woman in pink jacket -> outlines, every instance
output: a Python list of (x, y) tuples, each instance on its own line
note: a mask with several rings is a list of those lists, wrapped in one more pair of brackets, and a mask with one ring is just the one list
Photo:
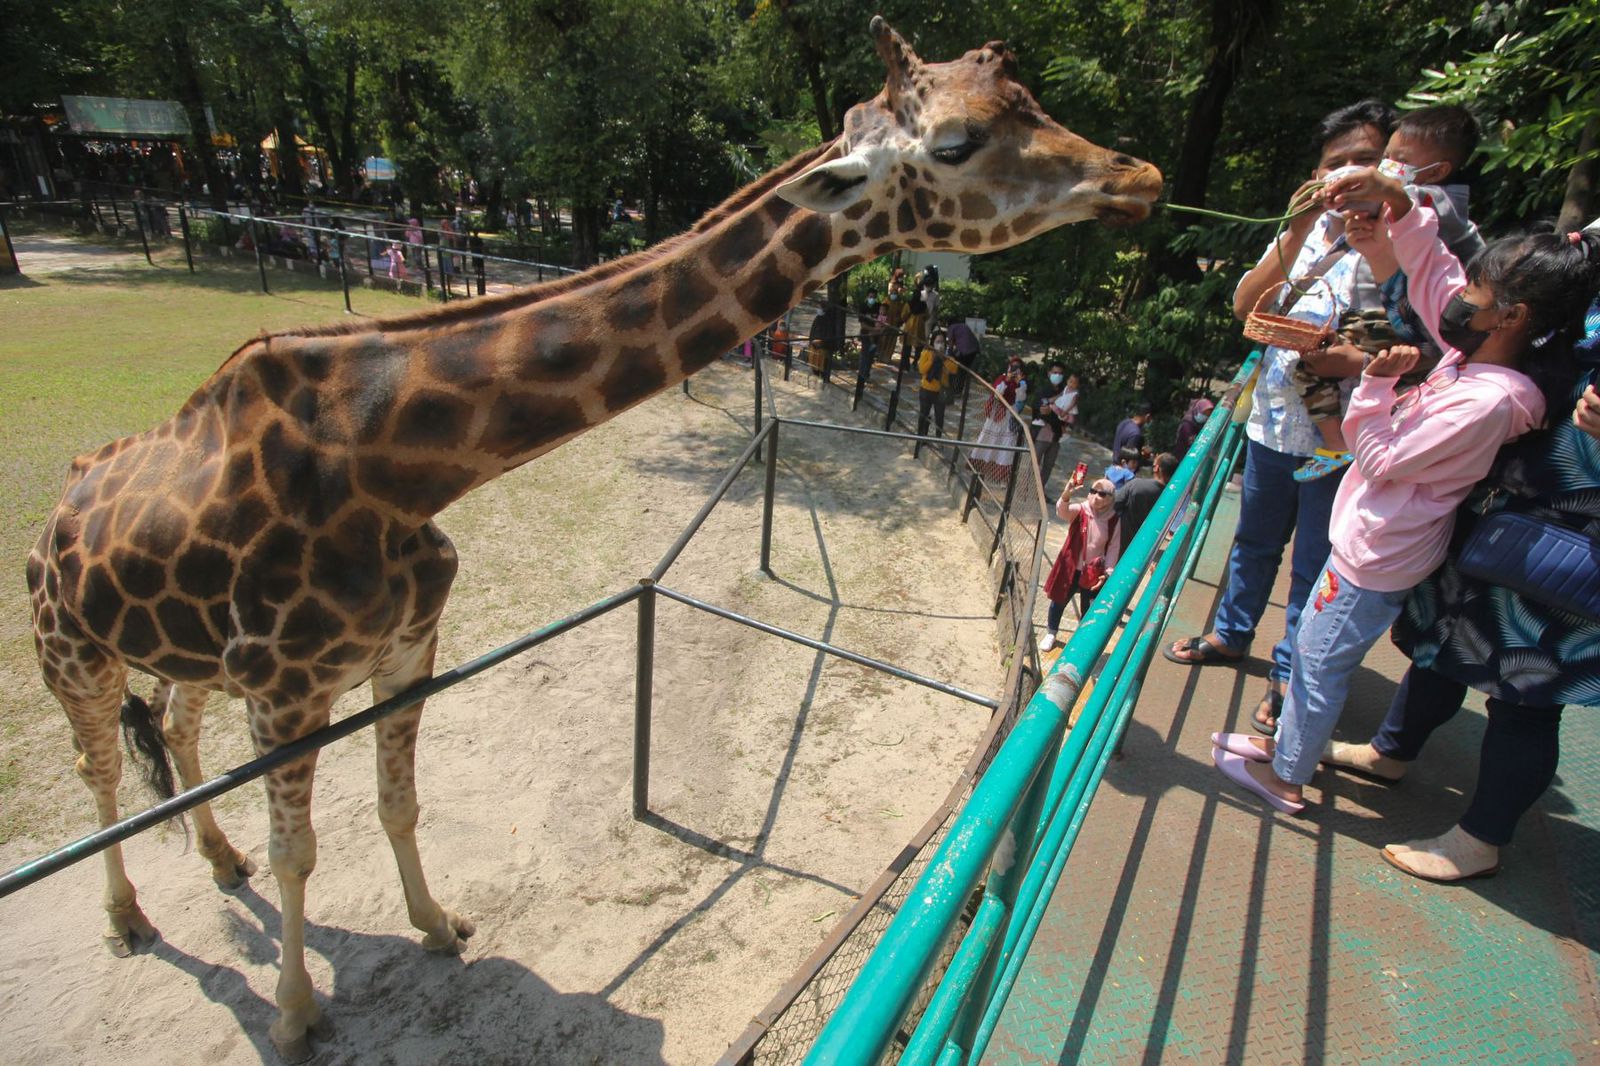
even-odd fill
[[(1302, 788), (1312, 777), (1342, 710), (1351, 673), (1398, 616), (1409, 590), (1435, 569), (1445, 556), (1456, 507), (1489, 471), (1499, 447), (1542, 423), (1547, 400), (1533, 377), (1548, 378), (1552, 364), (1565, 363), (1567, 353), (1544, 349), (1544, 341), (1568, 315), (1568, 294), (1525, 300), (1486, 282), (1483, 265), (1509, 256), (1524, 261), (1490, 276), (1505, 277), (1533, 264), (1527, 238), (1509, 238), (1487, 248), (1466, 271), (1440, 240), (1433, 210), (1413, 204), (1400, 184), (1369, 169), (1329, 185), (1323, 194), (1336, 208), (1357, 200), (1379, 201), (1396, 260), (1408, 276), (1413, 306), (1444, 348), (1444, 358), (1420, 386), (1397, 397), (1396, 379), (1415, 365), (1418, 349), (1397, 345), (1370, 360), (1352, 397), (1342, 426), (1356, 458), (1336, 497), (1330, 524), (1331, 555), (1301, 617), (1291, 678), (1276, 739), (1268, 742), (1238, 734), (1213, 734), (1215, 763), (1228, 777), (1289, 814), (1304, 810)], [(1351, 235), (1353, 248), (1364, 238), (1359, 221)]]

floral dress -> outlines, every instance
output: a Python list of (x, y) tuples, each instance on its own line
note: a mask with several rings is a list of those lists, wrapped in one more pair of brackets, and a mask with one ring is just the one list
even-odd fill
[(1600, 306), (1589, 312), (1587, 334), (1577, 351), (1583, 371), (1567, 408), (1551, 414), (1553, 427), (1508, 445), (1501, 464), (1526, 491), (1513, 495), (1481, 485), (1459, 511), (1451, 551), (1444, 563), (1412, 592), (1391, 634), (1395, 644), (1415, 663), (1499, 699), (1524, 706), (1567, 705), (1600, 706), (1600, 624), (1527, 599), (1505, 588), (1463, 577), (1456, 566), (1459, 548), (1479, 515), (1510, 509), (1555, 522), (1600, 541), (1600, 443), (1571, 423), (1571, 411), (1587, 385), (1600, 385)]

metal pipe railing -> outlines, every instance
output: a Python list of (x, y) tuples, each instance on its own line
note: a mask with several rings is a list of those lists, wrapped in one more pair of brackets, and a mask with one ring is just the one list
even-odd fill
[(0, 875), (0, 899), (126, 839), (145, 829), (168, 820), (262, 776), (276, 768), (359, 731), (372, 724), (627, 603), (641, 595), (639, 587), (632, 587), (421, 683), (367, 709), (351, 715), (136, 814)]
[[(1051, 781), (1050, 757), (1066, 726), (1068, 714), (1143, 579), (1146, 564), (1232, 422), (1221, 417), (1208, 422), (1101, 593), (982, 778), (909, 897), (917, 903), (899, 912), (812, 1048), (807, 1062), (875, 1064), (889, 1047), (931, 971), (969, 896), (979, 883), (1004, 837), (1018, 863), (1034, 854), (1036, 829), (1014, 822), (1035, 785)], [(1258, 356), (1251, 356), (1235, 381), (1235, 393), (1247, 378)], [(1161, 565), (1174, 569), (1183, 555), (1176, 553)], [(943, 1056), (950, 1051), (943, 1040), (930, 1042)], [(1082, 751), (1073, 757), (1073, 765), (1081, 771)]]

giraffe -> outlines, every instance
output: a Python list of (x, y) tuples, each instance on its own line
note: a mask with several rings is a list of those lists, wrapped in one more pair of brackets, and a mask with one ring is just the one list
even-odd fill
[[(1134, 222), (1146, 217), (1162, 183), (1153, 165), (1091, 144), (1050, 119), (1016, 78), (1015, 60), (1002, 42), (991, 42), (946, 63), (926, 63), (879, 17), (870, 30), (888, 75), (882, 92), (848, 112), (842, 134), (739, 191), (688, 232), (649, 251), (558, 282), (385, 320), (262, 335), (237, 349), (168, 422), (73, 460), (63, 494), (26, 563), (37, 648), (45, 683), (63, 705), (102, 826), (117, 820), (119, 712), (158, 730), (186, 788), (203, 780), (197, 753), (201, 708), (211, 690), (243, 699), (255, 748), (263, 754), (327, 725), (335, 698), (364, 682), (381, 701), (432, 675), (440, 616), (458, 566), (454, 547), (432, 518), (455, 499), (695, 373), (840, 271), (897, 248), (995, 251), (1070, 221)], [(311, 816), (314, 753), (268, 774), (269, 864), (281, 890), (282, 956), (271, 1042), (287, 1062), (306, 1059), (323, 1017), (302, 957), (306, 886), (317, 860)], [(413, 772), (420, 702), (375, 726), (379, 820), (395, 855), (409, 918), (430, 952), (459, 952), (475, 927), (433, 899), (415, 840), (418, 807)], [(115, 846), (104, 851), (109, 948), (126, 955), (156, 938)], [(227, 840), (208, 807), (194, 809), (199, 850), (220, 887), (238, 886), (256, 867)], [(130, 670), (159, 679), (153, 711), (127, 692)]]

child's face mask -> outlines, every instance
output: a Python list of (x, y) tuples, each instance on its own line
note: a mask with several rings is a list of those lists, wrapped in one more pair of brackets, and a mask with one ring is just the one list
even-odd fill
[(1207, 420), (1210, 412), (1206, 411), (1200, 411), (1195, 414), (1194, 421), (1198, 424), (1204, 424)]
[(1378, 169), (1380, 173), (1407, 185), (1415, 184), (1422, 173), (1429, 171), (1441, 164), (1436, 162), (1420, 167), (1389, 158), (1384, 158), (1379, 164)]
[(1049, 377), (1050, 384), (1058, 386), (1061, 385), (1064, 379), (1064, 375), (1057, 373), (1051, 373)]

